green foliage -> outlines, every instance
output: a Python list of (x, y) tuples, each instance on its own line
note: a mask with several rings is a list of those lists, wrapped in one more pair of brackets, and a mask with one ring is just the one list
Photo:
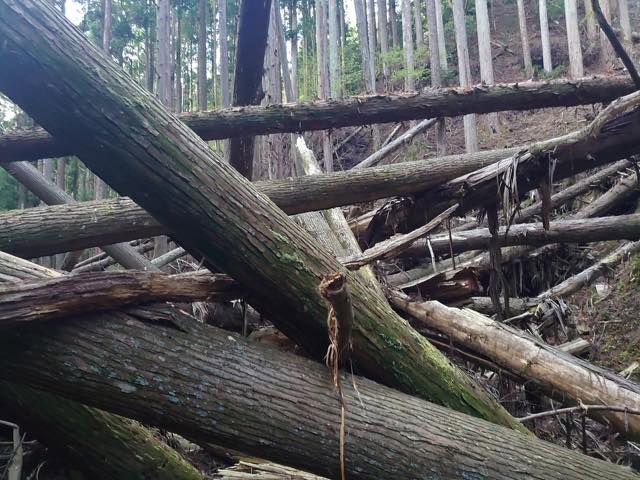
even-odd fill
[(539, 66), (535, 65), (534, 67), (537, 77), (543, 80), (548, 80), (560, 78), (564, 77), (566, 74), (566, 66), (562, 65), (556, 66), (551, 72), (547, 72)]

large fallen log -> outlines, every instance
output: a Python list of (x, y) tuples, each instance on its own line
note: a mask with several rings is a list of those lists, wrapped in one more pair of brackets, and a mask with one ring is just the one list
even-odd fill
[[(381, 224), (379, 228), (385, 230), (378, 235), (384, 235), (384, 231), (392, 231), (398, 222), (395, 218), (401, 219), (403, 229), (415, 229), (456, 202), (460, 205), (459, 213), (485, 205), (492, 205), (506, 200), (504, 208), (508, 215), (514, 214), (513, 210), (521, 195), (539, 185), (541, 181), (553, 167), (553, 180), (557, 181), (598, 166), (631, 156), (640, 152), (640, 144), (636, 141), (640, 134), (640, 109), (636, 108), (640, 100), (640, 96), (637, 92), (614, 102), (605, 109), (588, 125), (582, 129), (563, 136), (529, 145), (511, 157), (457, 178), (415, 196), (415, 202), (395, 203), (402, 208), (383, 210), (377, 215), (393, 220), (394, 224)], [(633, 109), (623, 114), (626, 109)]]
[(76, 468), (84, 472), (88, 478), (100, 480), (122, 479), (127, 480), (158, 479), (173, 480), (203, 480), (203, 476), (174, 450), (157, 438), (152, 431), (136, 421), (102, 411), (62, 397), (14, 383), (0, 381), (0, 406), (3, 416), (7, 415), (28, 432), (29, 436), (37, 439)]
[[(563, 392), (576, 403), (612, 405), (626, 407), (632, 410), (640, 410), (640, 386), (606, 370), (602, 369), (553, 347), (508, 325), (496, 322), (472, 310), (448, 307), (436, 301), (420, 302), (413, 302), (406, 295), (396, 292), (389, 292), (389, 298), (392, 303), (429, 327), (449, 335), (452, 340), (486, 356), (497, 363), (520, 376), (534, 380), (552, 390)], [(635, 439), (640, 438), (640, 416), (629, 415), (613, 412), (601, 412), (622, 435)]]
[[(324, 365), (249, 342), (232, 334), (184, 318), (188, 333), (154, 321), (148, 322), (123, 314), (113, 313), (11, 331), (0, 338), (0, 378), (14, 379), (47, 390), (172, 431), (199, 442), (209, 442), (332, 478), (338, 478), (339, 437), (341, 402), (333, 388), (330, 374)], [(460, 478), (573, 480), (638, 479), (632, 471), (424, 401), (361, 378), (344, 375), (341, 380), (346, 410), (345, 435), (345, 466), (348, 479), (373, 479)]]
[[(198, 471), (145, 427), (135, 421), (92, 408), (49, 393), (34, 390), (18, 383), (0, 382), (0, 411), (11, 416), (50, 448), (64, 456), (74, 465), (82, 469), (92, 478), (108, 480), (116, 478), (136, 480), (143, 478), (151, 478), (171, 480), (198, 480), (202, 478)], [(0, 280), (1, 284), (27, 282), (37, 279), (62, 278), (61, 273), (0, 252)], [(6, 329), (1, 336), (7, 334)]]
[(172, 275), (153, 272), (116, 271), (108, 272), (77, 274), (32, 282), (25, 282), (13, 285), (0, 286), (0, 326), (5, 327), (17, 323), (58, 318), (86, 313), (117, 309), (131, 305), (165, 301), (185, 302), (200, 301), (221, 301), (239, 298), (241, 293), (233, 279), (225, 275), (215, 275), (205, 272), (200, 272)]
[[(362, 372), (405, 391), (516, 429), (524, 429), (498, 402), (473, 382), (416, 332), (383, 301), (376, 298), (357, 276), (343, 268), (336, 259), (249, 182), (227, 164), (211, 157), (208, 146), (155, 98), (138, 86), (52, 7), (35, 0), (0, 0), (0, 89), (45, 128), (58, 138), (73, 139), (84, 162), (120, 194), (127, 194), (173, 232), (177, 242), (193, 255), (219, 267), (246, 288), (252, 304), (290, 338), (317, 358), (323, 357), (327, 348), (327, 306), (316, 288), (322, 277), (343, 271), (351, 288), (354, 316), (352, 338), (354, 362)], [(43, 32), (56, 31), (56, 41), (52, 42)]]
[[(533, 246), (539, 246), (552, 243), (587, 243), (610, 240), (635, 240), (640, 238), (640, 214), (618, 216), (560, 220), (551, 222), (548, 230), (544, 229), (542, 223), (518, 224), (508, 227), (501, 227), (498, 231), (498, 242), (500, 246), (524, 245)], [(492, 235), (486, 227), (481, 229), (453, 232), (450, 238), (448, 233), (434, 235), (430, 238), (431, 248), (435, 254), (485, 249), (489, 247)], [(421, 239), (412, 244), (408, 249), (401, 253), (404, 255), (425, 257), (429, 255), (429, 248), (425, 239)]]
[[(611, 101), (634, 90), (633, 84), (627, 76), (586, 78), (573, 81), (561, 80), (542, 82), (531, 82), (508, 84), (482, 85), (471, 88), (452, 88), (433, 90), (418, 94), (403, 94), (354, 97), (338, 101), (328, 100), (305, 103), (231, 108), (206, 112), (182, 114), (179, 118), (205, 140), (233, 138), (249, 135), (334, 129), (341, 127), (440, 117), (455, 117), (470, 113), (485, 113), (509, 110), (526, 110), (551, 107), (563, 107)], [(80, 150), (69, 141), (57, 141), (43, 129), (28, 130), (0, 136), (0, 162), (49, 158), (78, 154)]]

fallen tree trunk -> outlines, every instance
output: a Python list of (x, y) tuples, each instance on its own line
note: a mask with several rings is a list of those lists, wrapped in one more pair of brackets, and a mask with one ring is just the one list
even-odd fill
[[(129, 195), (158, 220), (172, 230), (179, 244), (196, 257), (216, 265), (246, 288), (252, 304), (290, 338), (317, 358), (323, 357), (327, 348), (327, 306), (317, 290), (320, 279), (333, 272), (343, 272), (351, 288), (354, 316), (352, 337), (354, 362), (362, 372), (405, 391), (516, 429), (524, 429), (498, 402), (473, 382), (416, 332), (383, 301), (376, 298), (357, 276), (343, 268), (336, 259), (230, 166), (211, 157), (208, 146), (155, 98), (141, 89), (50, 6), (34, 0), (0, 0), (0, 89), (58, 138), (73, 138), (85, 163), (118, 192)], [(52, 42), (41, 32), (56, 31), (56, 42)]]
[[(39, 198), (49, 205), (67, 204), (72, 205), (77, 204), (76, 200), (70, 195), (49, 181), (32, 165), (27, 162), (15, 162), (4, 167), (6, 170)], [(104, 245), (103, 250), (126, 268), (155, 271), (159, 270), (146, 258), (127, 244), (117, 244), (113, 242), (101, 243), (95, 245)], [(66, 268), (70, 271), (79, 257), (79, 252), (72, 252), (70, 258), (66, 258), (64, 262)], [(58, 232), (54, 230), (44, 231), (40, 234), (55, 236)], [(72, 251), (78, 249), (72, 248), (61, 251)], [(36, 227), (43, 228), (42, 224)]]
[[(412, 302), (406, 295), (396, 292), (391, 292), (388, 297), (394, 305), (428, 326), (448, 335), (452, 340), (488, 357), (505, 368), (525, 378), (531, 379), (549, 389), (563, 392), (576, 403), (603, 404), (627, 407), (631, 410), (640, 410), (640, 387), (624, 378), (579, 359), (548, 345), (535, 338), (505, 324), (498, 323), (472, 310), (447, 307), (436, 301), (422, 302)], [(613, 412), (601, 412), (621, 434), (633, 439), (640, 439), (640, 416), (629, 415)]]
[[(333, 388), (330, 374), (324, 365), (252, 343), (227, 332), (184, 319), (189, 332), (115, 313), (57, 323), (12, 331), (0, 338), (0, 377), (16, 379), (29, 384), (172, 431), (199, 442), (208, 442), (337, 479), (341, 403)], [(409, 396), (362, 378), (343, 375), (341, 381), (346, 409), (345, 436), (345, 466), (348, 479), (413, 479), (435, 474), (437, 478), (468, 478), (566, 480), (638, 479), (637, 475), (627, 468), (593, 458)]]
[(50, 279), (4, 286), (0, 286), (0, 325), (4, 327), (18, 323), (58, 318), (86, 313), (117, 309), (131, 305), (165, 301), (185, 302), (200, 301), (222, 301), (238, 298), (242, 295), (236, 283), (226, 275), (217, 275), (201, 272), (172, 275), (161, 273), (126, 271), (77, 274)]
[(394, 220), (393, 224), (379, 225), (386, 231), (392, 231), (397, 225), (396, 216), (402, 220), (403, 230), (416, 228), (456, 202), (460, 205), (459, 213), (507, 199), (503, 209), (512, 216), (514, 207), (522, 194), (538, 186), (542, 178), (548, 173), (553, 158), (553, 180), (559, 180), (607, 163), (631, 156), (640, 152), (640, 144), (636, 141), (640, 133), (640, 109), (636, 108), (626, 113), (620, 113), (627, 109), (637, 107), (640, 95), (636, 92), (613, 103), (599, 114), (589, 125), (580, 130), (560, 137), (530, 145), (509, 158), (457, 178), (416, 196), (415, 201), (402, 203), (397, 211), (381, 210), (379, 216)]
[[(441, 117), (455, 117), (471, 113), (486, 113), (510, 110), (526, 110), (551, 107), (563, 107), (611, 101), (634, 90), (633, 82), (627, 76), (586, 78), (575, 81), (563, 80), (506, 84), (482, 85), (471, 88), (452, 88), (432, 90), (427, 93), (365, 96), (353, 97), (339, 101), (326, 100), (307, 103), (229, 108), (215, 111), (181, 114), (179, 118), (204, 140), (211, 140), (277, 133), (295, 133), (312, 130), (328, 130), (342, 127)], [(34, 129), (0, 136), (0, 162), (49, 158), (72, 155), (80, 153), (76, 146), (68, 142), (57, 141), (43, 129)]]
[[(503, 246), (517, 245), (538, 246), (553, 243), (587, 243), (610, 240), (635, 240), (640, 238), (640, 214), (578, 219), (559, 220), (550, 223), (550, 228), (546, 231), (541, 223), (518, 224), (508, 227), (501, 227), (498, 231), (498, 245)], [(452, 232), (450, 238), (448, 233), (435, 234), (430, 238), (431, 248), (436, 255), (452, 252), (456, 253), (473, 250), (487, 249), (491, 243), (492, 235), (487, 228), (472, 230)], [(429, 248), (425, 239), (421, 239), (412, 244), (408, 249), (402, 252), (403, 255), (424, 257), (429, 255)]]
[[(50, 448), (61, 453), (75, 465), (81, 468), (93, 478), (108, 480), (116, 478), (139, 480), (143, 478), (197, 480), (202, 478), (198, 471), (172, 449), (156, 438), (152, 432), (138, 422), (102, 411), (44, 392), (34, 390), (19, 384), (0, 381), (0, 406), (3, 412), (12, 411), (18, 421)], [(0, 252), (0, 282), (17, 283), (49, 278), (63, 278), (61, 273)]]
[(3, 415), (8, 415), (51, 450), (60, 455), (76, 468), (82, 470), (89, 478), (103, 480), (121, 479), (126, 480), (160, 479), (173, 480), (203, 480), (202, 474), (175, 451), (155, 437), (154, 433), (134, 420), (112, 414), (54, 395), (17, 384), (0, 381), (0, 405)]

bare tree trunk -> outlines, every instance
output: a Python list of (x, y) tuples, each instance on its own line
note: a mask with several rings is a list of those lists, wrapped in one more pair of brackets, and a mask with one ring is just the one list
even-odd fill
[(291, 79), (293, 91), (293, 99), (299, 99), (298, 70), (298, 32), (297, 5), (297, 0), (290, 0), (290, 29), (292, 33), (290, 46), (291, 52)]
[[(612, 68), (614, 66), (616, 55), (610, 42), (605, 33), (600, 28), (600, 60), (603, 68), (608, 69)], [(602, 12), (610, 26), (611, 24), (611, 7), (610, 0), (599, 0)]]
[(176, 112), (181, 113), (183, 110), (183, 83), (182, 60), (182, 16), (181, 9), (177, 9), (176, 16), (175, 48), (176, 54), (175, 77), (175, 87), (176, 95), (174, 108)]
[(328, 0), (328, 13), (329, 35), (329, 44), (330, 86), (331, 98), (336, 99), (341, 98), (341, 85), (340, 60), (338, 50), (339, 45), (338, 12), (337, 6), (338, 0)]
[(624, 41), (630, 46), (633, 42), (631, 25), (629, 11), (629, 7), (628, 0), (618, 0), (619, 10), (619, 19), (623, 36)]
[(411, 14), (410, 0), (402, 0), (402, 30), (403, 46), (405, 61), (405, 91), (415, 91), (414, 57)]
[(568, 46), (570, 67), (570, 77), (574, 79), (580, 78), (584, 76), (584, 71), (581, 44), (579, 30), (578, 21), (576, 0), (564, 0), (567, 35)]
[[(588, 43), (588, 47), (593, 48), (596, 44), (598, 37), (598, 27), (593, 10), (591, 0), (584, 0), (585, 19)], [(565, 7), (566, 10), (566, 4)]]
[(422, 21), (422, 4), (421, 0), (413, 0), (413, 5), (414, 9), (413, 16), (415, 25), (415, 29), (416, 39), (415, 41), (416, 49), (420, 49), (424, 44), (424, 35)]
[(389, 85), (390, 74), (387, 57), (389, 48), (388, 44), (387, 19), (387, 9), (386, 0), (378, 0), (378, 35), (380, 46), (384, 91), (388, 91)]
[(227, 0), (218, 0), (219, 21), (218, 25), (219, 25), (220, 69), (220, 77), (221, 103), (222, 107), (227, 107), (231, 105), (230, 95), (229, 74), (228, 34), (227, 33)]
[(527, 20), (524, 0), (517, 0), (519, 24), (520, 29), (523, 54), (523, 58), (525, 69), (525, 73), (528, 79), (533, 78), (533, 69), (529, 41), (529, 36), (527, 26)]
[(448, 72), (448, 62), (445, 37), (443, 20), (442, 3), (440, 3), (444, 0), (435, 0), (436, 15), (437, 27), (438, 41), (439, 55), (440, 60), (441, 68), (443, 72)]
[[(427, 0), (427, 13), (429, 29), (429, 50), (430, 58), (431, 80), (432, 87), (437, 88), (442, 88), (442, 77), (439, 42), (437, 28), (436, 2), (441, 0)], [(435, 127), (436, 129), (436, 141), (437, 155), (442, 156), (446, 154), (445, 124), (443, 119), (439, 119)]]
[(207, 57), (206, 53), (207, 39), (206, 25), (207, 27), (206, 8), (206, 0), (199, 0), (198, 7), (198, 91), (198, 111), (205, 111), (207, 108), (207, 93), (208, 89), (207, 82)]
[[(456, 33), (456, 41), (459, 71), (459, 78), (460, 86), (466, 88), (471, 87), (472, 83), (468, 47), (463, 0), (453, 0), (452, 4), (454, 21)], [(465, 143), (467, 153), (478, 152), (478, 145), (476, 123), (476, 114), (464, 115), (464, 120)]]
[(369, 63), (372, 68), (372, 73), (371, 71), (373, 88), (372, 93), (376, 93), (376, 54), (377, 50), (376, 35), (375, 1), (376, 0), (366, 0), (368, 5), (367, 12), (367, 20), (368, 26), (367, 30), (368, 34), (368, 41)]
[(391, 27), (392, 45), (394, 49), (400, 47), (400, 42), (398, 29), (398, 25), (396, 4), (396, 0), (389, 0), (389, 20)]
[[(111, 40), (112, 7), (112, 0), (104, 0), (103, 4), (104, 8), (103, 15), (103, 25), (102, 48), (109, 56)], [(104, 181), (97, 176), (94, 176), (94, 192), (96, 201), (107, 198), (108, 191), (108, 187)], [(49, 179), (45, 173), (45, 178)]]
[[(326, 10), (327, 4), (327, 0), (315, 0), (316, 12), (316, 56), (318, 72), (319, 96), (322, 100), (330, 97), (329, 73), (327, 57), (327, 14)], [(323, 146), (323, 163), (326, 172), (333, 172), (333, 155), (329, 133), (328, 131), (322, 132)], [(337, 59), (337, 44), (330, 48), (336, 48), (336, 61)]]
[[(476, 9), (477, 31), (479, 55), (481, 79), (484, 84), (490, 85), (494, 84), (493, 62), (491, 48), (491, 38), (490, 25), (487, 4), (487, 0), (475, 0)], [(496, 112), (488, 115), (489, 124), (493, 132), (497, 132), (498, 126), (498, 118)]]
[(550, 38), (548, 21), (547, 0), (539, 0), (539, 12), (540, 20), (541, 40), (543, 59), (543, 67), (546, 73), (550, 73), (553, 69), (551, 53)]

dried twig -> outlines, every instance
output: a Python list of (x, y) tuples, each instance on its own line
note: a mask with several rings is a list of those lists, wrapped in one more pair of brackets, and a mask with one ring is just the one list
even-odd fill
[(611, 411), (634, 415), (640, 415), (640, 410), (630, 409), (622, 406), (600, 405), (586, 405), (582, 404), (578, 406), (562, 408), (538, 413), (516, 419), (521, 422), (524, 422), (543, 417), (552, 416), (559, 414), (577, 412), (582, 412), (586, 415), (590, 411)]

